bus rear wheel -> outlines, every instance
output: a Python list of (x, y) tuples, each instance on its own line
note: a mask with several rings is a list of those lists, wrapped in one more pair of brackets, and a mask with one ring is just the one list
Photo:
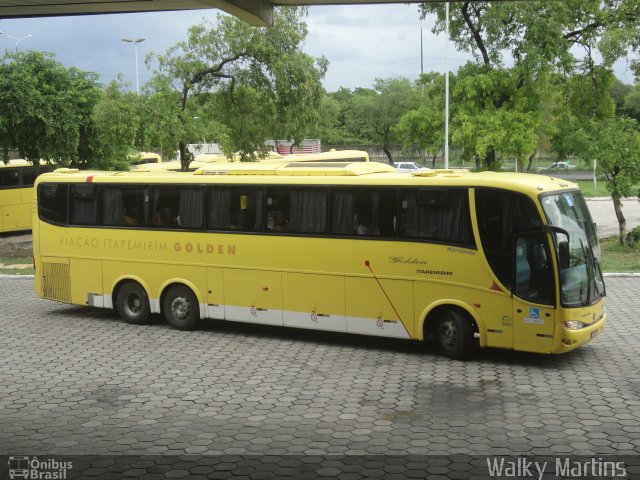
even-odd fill
[(145, 324), (149, 321), (150, 315), (150, 309), (148, 297), (143, 287), (139, 284), (135, 282), (127, 282), (120, 287), (117, 293), (116, 300), (116, 304), (117, 310), (121, 318), (127, 323), (140, 325)]
[(162, 309), (166, 321), (173, 327), (180, 330), (190, 330), (194, 328), (199, 319), (199, 305), (196, 297), (188, 287), (181, 285), (173, 285), (166, 293), (163, 298)]
[(464, 315), (452, 309), (448, 309), (443, 312), (441, 317), (437, 325), (436, 336), (440, 351), (446, 356), (452, 359), (462, 359), (470, 355), (473, 349), (473, 331), (470, 323)]

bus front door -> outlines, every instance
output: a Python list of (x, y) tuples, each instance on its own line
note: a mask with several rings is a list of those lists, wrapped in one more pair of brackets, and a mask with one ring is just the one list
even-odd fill
[(514, 348), (520, 350), (544, 353), (550, 352), (552, 346), (555, 323), (555, 285), (553, 272), (547, 240), (545, 234), (524, 234), (515, 238), (514, 251), (513, 314)]

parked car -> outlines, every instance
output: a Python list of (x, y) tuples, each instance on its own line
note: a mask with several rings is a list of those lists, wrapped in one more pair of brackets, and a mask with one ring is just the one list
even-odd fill
[(560, 162), (555, 162), (547, 167), (542, 168), (538, 171), (543, 172), (551, 172), (568, 171), (573, 170), (577, 167), (575, 165), (569, 162), (565, 161), (558, 161)]
[(394, 165), (398, 172), (407, 173), (411, 173), (420, 171), (427, 170), (426, 168), (420, 166), (414, 162), (395, 162)]

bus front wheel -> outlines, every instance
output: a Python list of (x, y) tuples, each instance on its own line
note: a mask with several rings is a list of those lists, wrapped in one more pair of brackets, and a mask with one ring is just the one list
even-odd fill
[(448, 309), (443, 312), (436, 329), (436, 336), (440, 350), (445, 356), (454, 359), (462, 359), (468, 356), (473, 349), (473, 331), (470, 323), (464, 315), (452, 309)]
[(127, 282), (121, 286), (118, 290), (116, 298), (116, 304), (117, 310), (121, 318), (127, 323), (141, 325), (148, 322), (150, 315), (150, 309), (148, 297), (143, 287), (135, 282)]
[(188, 330), (193, 329), (199, 319), (199, 304), (196, 297), (188, 287), (181, 285), (174, 285), (168, 290), (164, 296), (162, 304), (162, 311), (167, 322), (173, 327), (180, 330)]

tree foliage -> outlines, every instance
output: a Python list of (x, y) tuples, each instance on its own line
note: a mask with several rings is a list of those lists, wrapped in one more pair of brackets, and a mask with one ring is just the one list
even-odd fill
[(171, 136), (177, 138), (183, 168), (187, 167), (190, 160), (186, 145), (192, 141), (200, 141), (204, 138), (219, 141), (227, 155), (239, 151), (243, 160), (266, 154), (265, 140), (283, 138), (300, 142), (305, 134), (316, 122), (323, 92), (321, 82), (327, 63), (324, 58), (315, 59), (302, 52), (301, 47), (308, 30), (302, 19), (305, 10), (298, 8), (280, 8), (275, 14), (273, 27), (265, 28), (253, 27), (233, 17), (218, 15), (216, 25), (206, 21), (189, 29), (188, 39), (173, 46), (165, 54), (153, 56), (148, 60), (157, 59), (159, 67), (150, 86), (151, 91), (149, 108), (164, 112), (175, 125), (170, 134), (165, 132), (161, 143), (168, 143)]
[[(535, 138), (541, 139), (567, 123), (550, 121), (544, 105), (559, 79), (574, 82), (573, 76), (588, 77), (594, 83), (608, 84), (604, 71), (609, 72), (613, 62), (638, 50), (640, 41), (637, 35), (639, 15), (637, 0), (614, 0), (605, 2), (598, 0), (537, 0), (529, 2), (458, 2), (451, 4), (450, 26), (451, 40), (459, 49), (472, 54), (475, 60), (463, 69), (458, 92), (453, 92), (452, 102), (458, 114), (452, 121), (452, 140), (481, 158), (487, 168), (495, 168), (496, 151), (522, 158), (536, 151)], [(424, 3), (421, 8), (423, 15), (436, 14), (435, 33), (445, 29), (445, 8), (443, 4)], [(594, 98), (601, 103), (599, 107), (606, 110), (611, 104), (606, 94)], [(595, 100), (587, 97), (586, 109), (590, 109)], [(637, 68), (636, 59), (631, 55), (630, 62)], [(482, 132), (486, 128), (493, 128), (491, 132)], [(508, 62), (513, 64), (508, 68), (503, 66)]]
[(51, 54), (30, 51), (16, 53), (6, 52), (0, 64), (0, 148), (4, 160), (8, 159), (9, 150), (17, 150), (21, 157), (36, 163), (41, 159), (52, 160), (61, 164), (71, 164), (80, 160), (81, 154), (87, 143), (86, 135), (91, 129), (91, 112), (99, 96), (99, 92), (94, 75), (71, 68), (67, 68), (55, 60)]

